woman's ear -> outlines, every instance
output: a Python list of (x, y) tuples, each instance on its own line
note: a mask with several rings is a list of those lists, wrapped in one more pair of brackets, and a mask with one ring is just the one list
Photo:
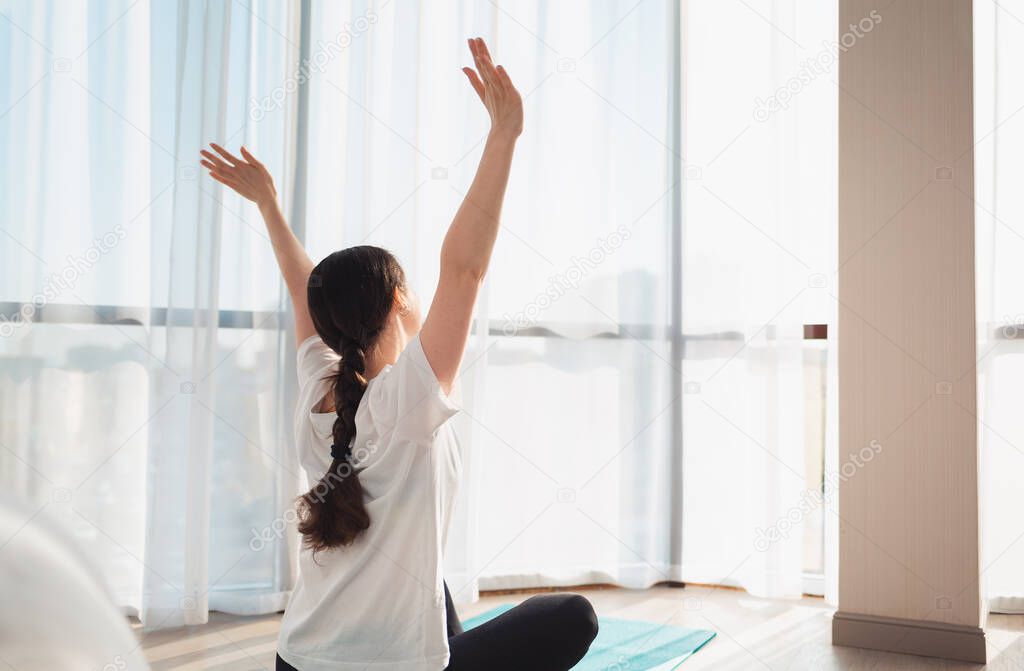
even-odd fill
[(396, 288), (394, 296), (394, 306), (400, 316), (404, 317), (408, 315), (411, 308), (405, 292), (400, 288)]

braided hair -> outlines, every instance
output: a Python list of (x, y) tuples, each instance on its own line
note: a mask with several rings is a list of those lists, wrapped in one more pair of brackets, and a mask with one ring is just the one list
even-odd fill
[(390, 252), (374, 246), (358, 246), (336, 252), (323, 259), (312, 272), (307, 286), (307, 301), (312, 322), (321, 340), (340, 356), (338, 367), (329, 377), (332, 386), (334, 407), (337, 415), (332, 431), (331, 464), (323, 478), (308, 492), (299, 498), (299, 530), (307, 547), (316, 552), (350, 544), (371, 525), (358, 475), (358, 460), (353, 458), (352, 445), (356, 435), (356, 413), (367, 386), (366, 371), (366, 355), (386, 326), (393, 307), (396, 291), (405, 291), (405, 276), (400, 264)]

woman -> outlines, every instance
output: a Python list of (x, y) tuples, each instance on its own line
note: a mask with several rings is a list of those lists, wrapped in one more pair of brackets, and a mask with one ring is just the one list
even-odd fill
[(273, 181), (263, 165), (243, 147), (239, 158), (216, 145), (201, 154), (212, 177), (259, 205), (294, 305), (300, 394), (295, 420), (296, 447), (300, 461), (314, 487), (299, 499), (299, 529), (303, 536), (299, 578), (281, 624), (277, 669), (328, 670), (566, 670), (582, 658), (597, 632), (594, 610), (583, 597), (569, 594), (538, 596), (483, 625), (463, 633), (442, 575), (443, 552), (461, 461), (449, 420), (458, 410), (449, 398), (463, 357), (475, 301), (494, 246), (515, 143), (522, 130), (522, 101), (503, 66), (495, 67), (481, 38), (468, 43), (477, 68), (463, 70), (490, 115), (491, 128), (474, 180), (443, 241), (438, 286), (425, 321), (395, 257), (381, 248), (360, 246), (333, 253), (315, 267), (279, 212)]

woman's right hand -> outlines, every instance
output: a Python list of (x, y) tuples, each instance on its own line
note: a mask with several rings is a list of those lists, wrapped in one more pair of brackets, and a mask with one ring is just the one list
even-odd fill
[(262, 207), (276, 204), (277, 193), (271, 176), (265, 166), (260, 162), (243, 146), (240, 150), (243, 158), (238, 158), (217, 144), (211, 142), (210, 146), (219, 156), (205, 150), (199, 151), (203, 158), (201, 165), (210, 171), (210, 176), (217, 181), (228, 186), (244, 197)]
[(210, 176), (259, 206), (273, 250), (293, 304), (297, 345), (316, 333), (308, 310), (307, 297), (307, 284), (314, 265), (300, 242), (288, 225), (277, 203), (277, 194), (270, 172), (245, 147), (241, 148), (242, 158), (236, 157), (219, 145), (211, 143), (210, 146), (217, 154), (201, 149), (202, 160), (201, 165), (210, 171)]
[(468, 43), (476, 65), (475, 71), (471, 68), (462, 68), (489, 113), (491, 120), (491, 135), (515, 140), (523, 131), (523, 105), (521, 96), (512, 83), (507, 71), (500, 65), (495, 68), (488, 49), (482, 38), (470, 38)]

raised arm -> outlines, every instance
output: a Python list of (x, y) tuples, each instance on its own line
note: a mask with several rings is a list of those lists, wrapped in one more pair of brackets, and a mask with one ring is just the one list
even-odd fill
[(483, 39), (469, 39), (469, 46), (477, 69), (464, 68), (465, 74), (490, 115), (491, 127), (475, 177), (446, 235), (442, 246), (438, 287), (419, 337), (426, 356), (445, 393), (449, 392), (459, 369), (469, 334), (474, 304), (487, 269), (499, 227), (499, 217), (508, 180), (515, 144), (523, 125), (522, 99), (503, 67), (494, 65)]
[(217, 154), (204, 150), (200, 152), (203, 157), (201, 164), (210, 171), (211, 177), (232, 189), (258, 206), (266, 226), (276, 259), (286, 284), (293, 304), (295, 319), (296, 343), (300, 344), (315, 333), (307, 305), (307, 283), (314, 264), (288, 225), (278, 205), (276, 189), (271, 176), (264, 165), (255, 158), (245, 147), (241, 147), (242, 158), (237, 157), (218, 145), (211, 143), (211, 147)]

